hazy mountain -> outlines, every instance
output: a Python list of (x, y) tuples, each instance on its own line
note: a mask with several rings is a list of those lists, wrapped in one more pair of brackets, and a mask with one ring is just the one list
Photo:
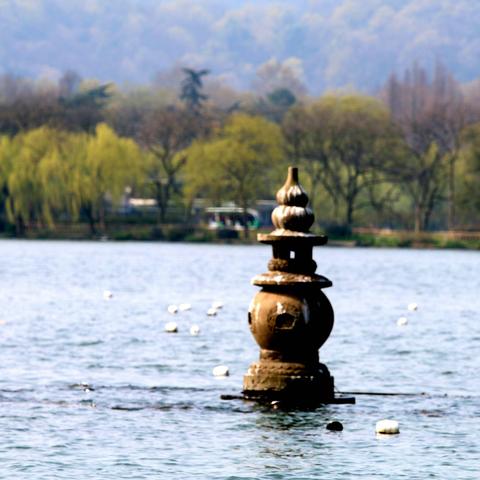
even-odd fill
[(0, 0), (0, 73), (55, 77), (67, 69), (74, 69), (84, 76), (119, 82), (148, 82), (160, 70), (166, 70), (177, 64), (210, 68), (213, 73), (238, 87), (249, 88), (260, 70), (256, 85), (268, 80), (268, 75), (284, 76), (306, 84), (310, 91), (317, 93), (323, 89), (349, 86), (370, 91), (382, 84), (392, 69), (400, 71), (416, 59), (429, 68), (437, 57), (463, 82), (480, 76), (480, 3), (475, 0), (258, 0), (254, 1), (220, 0)]

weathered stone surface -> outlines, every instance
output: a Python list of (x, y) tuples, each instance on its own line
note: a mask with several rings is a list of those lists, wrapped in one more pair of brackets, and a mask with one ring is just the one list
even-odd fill
[(260, 242), (272, 245), (273, 257), (268, 264), (269, 272), (253, 277), (252, 284), (262, 287), (253, 300), (249, 309), (248, 320), (251, 331), (260, 347), (260, 360), (252, 364), (244, 377), (243, 391), (247, 397), (261, 399), (278, 399), (300, 403), (317, 402), (334, 403), (334, 381), (326, 366), (319, 362), (318, 351), (330, 334), (334, 324), (334, 314), (330, 303), (321, 290), (332, 285), (331, 281), (320, 275), (315, 274), (316, 264), (312, 257), (313, 246), (326, 244), (327, 237), (312, 234), (309, 230), (314, 220), (313, 213), (307, 208), (308, 196), (298, 182), (298, 169), (290, 167), (286, 183), (277, 194), (278, 206), (272, 214), (272, 220), (276, 228), (272, 233), (257, 236)]
[(332, 282), (324, 276), (313, 274), (304, 274), (294, 273), (287, 271), (271, 271), (253, 277), (251, 284), (259, 286), (302, 286), (307, 288), (310, 286), (319, 289), (326, 288), (332, 286)]
[(283, 292), (262, 289), (255, 297), (251, 304), (249, 312), (249, 321), (250, 329), (257, 342), (262, 349), (275, 351), (292, 359), (297, 359), (308, 363), (314, 352), (316, 354), (321, 345), (326, 341), (333, 327), (334, 317), (332, 308), (326, 296), (320, 291), (303, 291), (293, 292), (289, 289)]

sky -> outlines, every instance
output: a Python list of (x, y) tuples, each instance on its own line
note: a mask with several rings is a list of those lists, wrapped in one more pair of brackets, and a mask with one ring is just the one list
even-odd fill
[(311, 93), (320, 93), (328, 89), (349, 88), (372, 93), (383, 84), (392, 71), (401, 72), (416, 60), (429, 70), (438, 58), (464, 83), (480, 77), (480, 0), (470, 0), (228, 0), (0, 0), (0, 72), (24, 76), (58, 78), (64, 70), (73, 69), (84, 77), (119, 83), (148, 83), (160, 72), (179, 66), (210, 69), (213, 75), (239, 89), (248, 89), (262, 82), (267, 74), (285, 76), (304, 84)]

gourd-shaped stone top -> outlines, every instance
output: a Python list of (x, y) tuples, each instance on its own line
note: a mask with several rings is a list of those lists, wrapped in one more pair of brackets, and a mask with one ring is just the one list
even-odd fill
[(277, 230), (287, 230), (297, 232), (308, 233), (314, 221), (314, 214), (307, 206), (309, 200), (307, 194), (298, 181), (298, 168), (289, 166), (287, 179), (285, 183), (276, 195), (276, 199), (279, 205), (272, 211), (272, 221)]

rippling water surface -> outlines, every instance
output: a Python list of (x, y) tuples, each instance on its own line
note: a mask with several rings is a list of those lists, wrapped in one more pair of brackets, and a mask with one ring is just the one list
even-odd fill
[[(0, 478), (243, 479), (394, 478), (417, 479), (480, 479), (480, 256), (479, 252), (318, 248), (315, 254), (319, 272), (332, 280), (335, 287), (326, 290), (337, 316), (333, 332), (320, 354), (335, 378), (337, 390), (416, 393), (411, 396), (357, 396), (357, 405), (333, 405), (302, 412), (274, 410), (239, 400), (223, 401), (219, 395), (240, 393), (243, 374), (259, 352), (247, 326), (247, 308), (257, 289), (250, 285), (250, 277), (265, 270), (271, 252), (264, 246), (223, 246), (153, 243), (118, 243), (1, 241), (0, 250)], [(386, 417), (400, 421), (401, 434), (396, 436), (375, 436), (375, 422)], [(192, 303), (192, 309), (172, 317), (167, 311), (168, 304)], [(207, 317), (205, 313), (214, 299), (226, 304), (216, 317)], [(227, 364), (232, 375), (219, 379), (212, 376), (213, 366)], [(333, 419), (344, 423), (344, 432), (328, 432), (324, 426)], [(164, 334), (164, 323), (174, 320), (178, 323), (178, 334)], [(397, 317), (406, 315), (410, 322), (404, 327), (396, 326)], [(200, 336), (189, 335), (191, 324), (200, 325)], [(416, 313), (405, 310), (409, 302), (419, 303)], [(113, 292), (111, 300), (103, 299), (105, 289)]]

